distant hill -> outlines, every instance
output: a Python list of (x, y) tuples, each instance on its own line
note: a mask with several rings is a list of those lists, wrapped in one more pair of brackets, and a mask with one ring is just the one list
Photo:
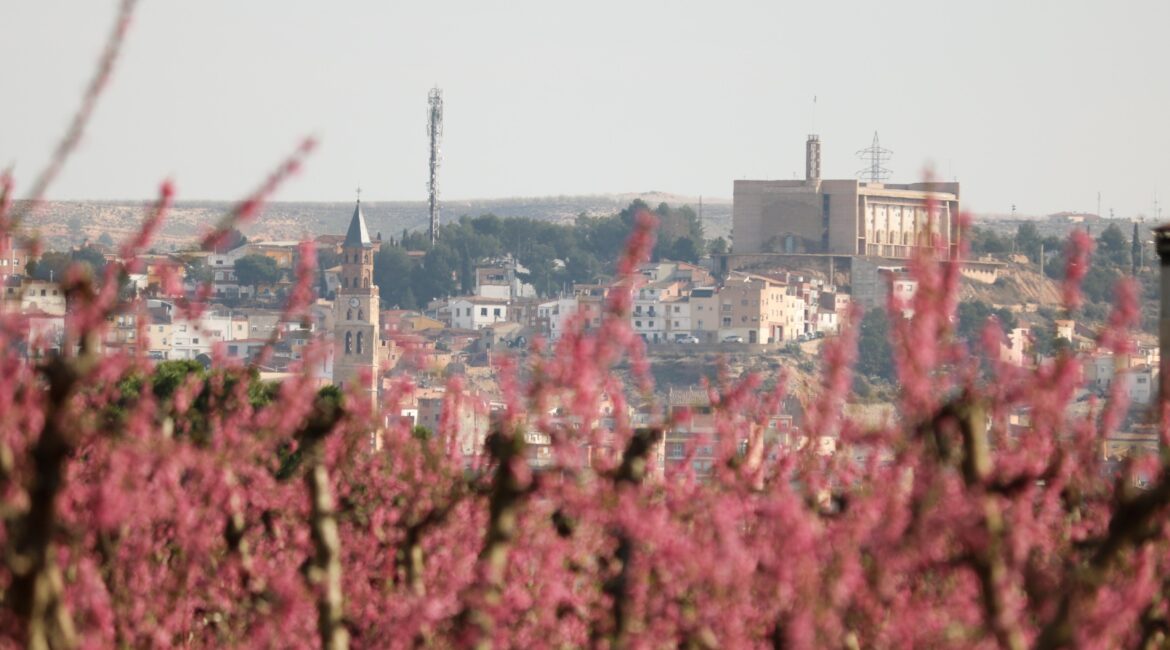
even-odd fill
[[(581, 214), (594, 217), (614, 215), (638, 197), (652, 206), (665, 202), (674, 207), (689, 205), (698, 211), (699, 199), (655, 192), (587, 196), (524, 197), (496, 199), (444, 200), (442, 204), (442, 221), (491, 213), (503, 217), (520, 217), (557, 222), (569, 222)], [(118, 241), (135, 231), (141, 222), (143, 207), (141, 203), (104, 201), (49, 201), (27, 224), (28, 228), (39, 233), (50, 247), (62, 247), (87, 240), (96, 240), (105, 232)], [(262, 215), (243, 229), (250, 238), (267, 240), (296, 239), (330, 233), (344, 233), (353, 208), (353, 202), (275, 202), (267, 205)], [(231, 202), (191, 201), (176, 204), (155, 242), (159, 249), (185, 245), (200, 236), (204, 229), (217, 222), (231, 206)], [(382, 232), (385, 237), (398, 236), (404, 230), (424, 229), (428, 219), (426, 201), (377, 202), (363, 201), (363, 210), (372, 233)], [(731, 201), (727, 198), (705, 198), (703, 202), (703, 217), (708, 237), (728, 236), (731, 228)]]

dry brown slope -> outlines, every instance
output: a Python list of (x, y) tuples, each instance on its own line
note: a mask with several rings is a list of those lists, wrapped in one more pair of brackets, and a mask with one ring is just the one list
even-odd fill
[(963, 281), (959, 298), (964, 301), (980, 300), (996, 306), (1012, 306), (1027, 303), (1032, 303), (1044, 306), (1058, 306), (1061, 300), (1059, 284), (1051, 279), (1041, 275), (1035, 269), (1012, 263), (1001, 273), (1000, 278), (994, 285), (983, 284), (971, 281)]

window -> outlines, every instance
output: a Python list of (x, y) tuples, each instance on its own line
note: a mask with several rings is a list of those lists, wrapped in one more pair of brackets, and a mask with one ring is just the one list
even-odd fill
[(358, 332), (356, 339), (357, 343), (356, 344), (356, 351), (359, 355), (363, 353), (363, 332)]
[(493, 316), (495, 317), (499, 317), (501, 316), (501, 312), (500, 308), (494, 308), (493, 311)]
[(228, 348), (228, 352), (229, 356), (239, 356), (239, 351), (238, 346), (234, 345), (230, 345)]
[(674, 322), (673, 320), (673, 327), (678, 328), (679, 326), (679, 321), (675, 320)]
[(346, 320), (352, 320), (353, 316), (352, 310), (351, 309), (347, 309), (346, 314)]
[(642, 321), (638, 320), (639, 321), (635, 321), (635, 326), (639, 328), (643, 327), (642, 326)]
[(731, 318), (729, 317), (724, 317), (723, 320), (723, 326), (726, 327), (730, 327), (731, 325)]
[(360, 307), (357, 312), (357, 316), (358, 320), (364, 320), (364, 313), (363, 311)]
[(674, 306), (674, 313), (680, 313), (681, 310), (679, 306)]
[(480, 311), (480, 315), (483, 316), (487, 316), (487, 308), (485, 307), (481, 307)]
[(194, 345), (198, 345), (199, 343), (199, 338), (195, 337), (193, 338), (192, 339), (192, 344)]
[(47, 293), (45, 289), (41, 289), (40, 291), (40, 295), (43, 297), (47, 295)]
[(352, 354), (352, 332), (347, 332), (345, 336), (345, 354)]

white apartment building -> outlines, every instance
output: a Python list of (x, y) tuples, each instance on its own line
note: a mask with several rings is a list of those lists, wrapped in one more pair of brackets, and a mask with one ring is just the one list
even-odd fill
[(448, 304), (450, 312), (451, 327), (455, 329), (477, 330), (499, 322), (506, 322), (508, 318), (508, 300), (475, 296), (469, 296), (452, 299)]
[(65, 294), (59, 283), (25, 277), (6, 284), (4, 299), (12, 304), (19, 300), (19, 312), (24, 313), (41, 313), (58, 316), (64, 315), (66, 311), (66, 303)]
[(578, 301), (576, 297), (570, 298), (561, 298), (540, 303), (537, 308), (537, 315), (539, 320), (548, 324), (548, 336), (551, 341), (556, 341), (561, 338), (569, 321), (578, 312)]
[(1155, 396), (1154, 387), (1156, 373), (1150, 366), (1143, 366), (1127, 369), (1123, 374), (1124, 388), (1131, 403), (1149, 405)]
[(638, 288), (634, 301), (631, 319), (635, 333), (642, 337), (648, 343), (658, 343), (667, 341), (667, 317), (664, 312), (662, 299), (667, 296), (676, 295), (672, 290), (673, 284), (657, 282)]
[(528, 274), (528, 269), (509, 257), (489, 266), (480, 267), (476, 268), (476, 281), (474, 291), (474, 296), (510, 300), (521, 298), (532, 298), (536, 297), (535, 287), (531, 284), (523, 282), (517, 274)]
[(216, 343), (249, 339), (247, 319), (226, 314), (206, 313), (196, 320), (190, 320), (174, 314), (170, 327), (170, 359), (194, 359), (202, 354), (210, 355)]

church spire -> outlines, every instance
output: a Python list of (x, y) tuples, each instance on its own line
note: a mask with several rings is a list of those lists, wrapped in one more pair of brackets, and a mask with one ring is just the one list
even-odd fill
[(360, 194), (360, 187), (359, 189), (355, 209), (348, 229), (344, 243), (345, 247), (365, 246), (372, 243), (368, 231), (365, 219), (361, 209)]

